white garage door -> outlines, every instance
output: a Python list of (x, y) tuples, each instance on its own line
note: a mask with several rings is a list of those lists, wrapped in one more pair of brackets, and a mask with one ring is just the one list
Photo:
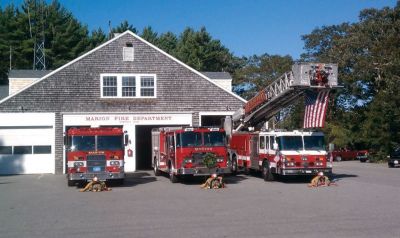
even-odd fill
[(54, 129), (55, 115), (52, 113), (0, 113), (0, 174), (25, 174), (48, 173), (55, 173), (54, 141)]

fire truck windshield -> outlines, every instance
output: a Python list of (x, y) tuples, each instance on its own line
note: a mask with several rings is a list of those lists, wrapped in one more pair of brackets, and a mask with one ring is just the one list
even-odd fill
[(122, 136), (98, 136), (97, 141), (97, 150), (121, 150), (123, 147), (123, 141)]
[(225, 133), (221, 132), (205, 132), (204, 135), (204, 145), (207, 146), (224, 146), (225, 144)]
[(280, 150), (303, 150), (303, 146), (302, 137), (300, 136), (281, 136), (276, 138), (278, 145)]
[(323, 150), (325, 149), (324, 142), (324, 136), (304, 136), (304, 144), (305, 150)]
[(95, 136), (74, 136), (72, 137), (71, 146), (71, 151), (94, 151), (95, 149)]
[(184, 132), (182, 133), (178, 133), (177, 136), (177, 147), (191, 147), (200, 146), (202, 143), (201, 133), (199, 132)]

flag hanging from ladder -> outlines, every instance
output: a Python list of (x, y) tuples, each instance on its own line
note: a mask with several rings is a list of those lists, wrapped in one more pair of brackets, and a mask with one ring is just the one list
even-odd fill
[(322, 90), (318, 92), (308, 90), (305, 94), (305, 110), (303, 128), (319, 128), (324, 127), (325, 118), (328, 104), (329, 92), (329, 90)]

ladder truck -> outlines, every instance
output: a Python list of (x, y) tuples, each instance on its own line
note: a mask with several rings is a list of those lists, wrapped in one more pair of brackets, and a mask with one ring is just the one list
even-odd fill
[(283, 74), (246, 103), (243, 107), (236, 111), (232, 117), (226, 117), (224, 128), (228, 137), (228, 151), (232, 173), (252, 170), (261, 171), (264, 179), (268, 181), (274, 180), (277, 175), (315, 175), (319, 172), (332, 173), (332, 162), (328, 159), (324, 141), (324, 133), (316, 131), (303, 131), (297, 130), (293, 131), (271, 130), (261, 130), (268, 120), (285, 107), (300, 99), (307, 90), (317, 91), (324, 90), (328, 91), (338, 87), (338, 69), (336, 64), (308, 63), (297, 63), (292, 66), (292, 70)]

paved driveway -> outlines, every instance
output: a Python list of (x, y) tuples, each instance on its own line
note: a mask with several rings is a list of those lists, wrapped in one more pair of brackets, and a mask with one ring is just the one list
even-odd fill
[(334, 169), (338, 187), (307, 188), (307, 180), (292, 179), (276, 182), (264, 182), (260, 177), (243, 175), (227, 178), (227, 188), (219, 190), (204, 190), (199, 188), (200, 180), (172, 185), (166, 177), (154, 177), (150, 171), (139, 172), (130, 176), (124, 186), (116, 187), (111, 192), (91, 193), (79, 193), (76, 188), (67, 187), (65, 177), (61, 175), (44, 175), (0, 176), (0, 237), (151, 237), (364, 237), (400, 237), (400, 169), (390, 169), (385, 165), (380, 165), (350, 161), (335, 163)]

